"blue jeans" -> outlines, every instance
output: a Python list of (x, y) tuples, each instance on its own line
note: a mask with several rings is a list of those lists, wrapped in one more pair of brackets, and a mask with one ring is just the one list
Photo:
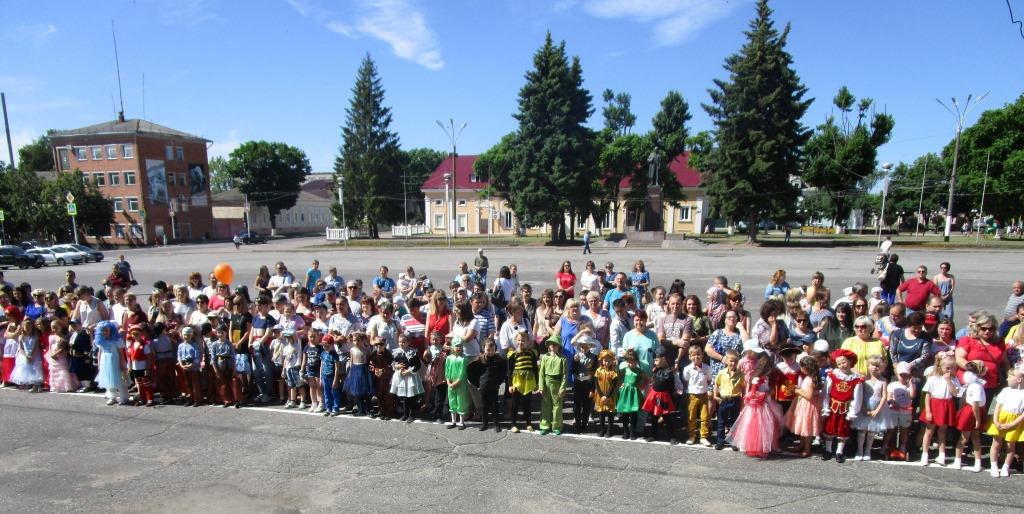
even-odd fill
[(725, 431), (726, 427), (731, 427), (738, 416), (741, 400), (739, 396), (733, 398), (723, 398), (719, 403), (717, 413), (717, 436), (716, 443), (721, 444), (725, 444)]
[(336, 412), (340, 410), (340, 401), (341, 391), (340, 387), (331, 387), (330, 384), (334, 377), (323, 377), (322, 375), (321, 380), (324, 386), (323, 391), (324, 404), (323, 407), (327, 412)]
[(259, 395), (269, 398), (273, 396), (272, 381), (274, 367), (271, 361), (270, 353), (268, 349), (259, 348), (259, 343), (253, 349), (252, 357), (253, 379), (257, 388)]

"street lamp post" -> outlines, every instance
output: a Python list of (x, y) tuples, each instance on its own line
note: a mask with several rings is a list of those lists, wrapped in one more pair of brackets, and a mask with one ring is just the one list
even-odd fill
[(877, 230), (877, 240), (876, 244), (880, 246), (881, 242), (881, 229), (884, 219), (885, 207), (890, 184), (890, 179), (889, 175), (890, 171), (893, 166), (890, 162), (886, 162), (882, 164), (885, 175), (883, 182), (883, 196), (881, 208), (881, 214), (879, 218)]
[[(452, 145), (452, 171), (451, 175), (452, 193), (453, 200), (457, 199), (457, 142), (459, 137), (468, 124), (468, 122), (464, 122), (456, 131), (453, 119), (450, 118), (447, 126), (439, 120), (435, 121), (449, 139)], [(453, 201), (450, 207), (451, 211), (451, 217), (455, 219), (455, 202)], [(450, 237), (455, 237), (454, 230)]]
[(938, 99), (935, 100), (954, 116), (956, 122), (955, 143), (952, 169), (951, 172), (944, 235), (944, 241), (948, 242), (950, 238), (957, 171), (958, 159), (958, 154), (960, 143), (960, 138), (963, 126), (963, 122), (967, 114), (989, 93), (987, 92), (972, 100), (972, 95), (968, 95), (963, 111), (961, 111), (955, 98), (951, 98), (953, 109), (948, 106)]
[(443, 178), (445, 187), (445, 209), (446, 213), (445, 218), (446, 218), (445, 229), (446, 239), (448, 247), (451, 248), (451, 236), (452, 218), (450, 217), (451, 211), (449, 205), (449, 183), (451, 179), (451, 174), (447, 172), (443, 174)]
[(339, 187), (338, 192), (338, 199), (342, 214), (342, 223), (344, 231), (343, 243), (346, 249), (347, 248), (348, 232), (347, 223), (345, 214), (344, 199), (344, 191), (343, 187), (344, 183), (344, 177), (339, 175), (338, 180)]

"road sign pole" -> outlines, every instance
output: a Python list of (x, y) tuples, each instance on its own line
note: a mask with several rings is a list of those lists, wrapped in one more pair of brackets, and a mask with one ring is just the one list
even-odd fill
[(79, 240), (77, 230), (76, 216), (71, 216), (72, 222), (72, 228), (74, 236), (74, 240), (76, 245), (79, 244)]

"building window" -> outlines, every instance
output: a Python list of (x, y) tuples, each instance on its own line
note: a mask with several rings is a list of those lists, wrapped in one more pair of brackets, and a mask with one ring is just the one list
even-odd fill
[(443, 205), (443, 200), (439, 199), (434, 200), (434, 206), (439, 206)]
[(605, 212), (602, 218), (601, 223), (601, 229), (612, 229), (612, 214), (609, 210), (609, 212)]
[(117, 145), (108, 145), (105, 147), (106, 151), (106, 159), (115, 159), (118, 157), (117, 153)]
[(434, 217), (434, 228), (437, 229), (443, 229), (444, 227), (444, 215), (442, 214), (435, 214)]
[(133, 171), (125, 171), (124, 174), (125, 181), (125, 185), (136, 185), (136, 173)]
[(123, 158), (129, 159), (134, 157), (134, 150), (132, 145), (128, 144), (121, 145), (122, 153)]
[(478, 177), (477, 175), (473, 174), (471, 174), (470, 177), (470, 182), (479, 182)]
[(131, 227), (132, 237), (137, 238), (142, 238), (143, 236), (143, 229), (141, 225), (137, 224), (132, 224)]
[(168, 160), (173, 160), (174, 158), (174, 147), (170, 145), (166, 145), (168, 146), (165, 146), (165, 159)]
[(112, 197), (111, 200), (113, 204), (113, 212), (123, 212), (123, 202), (122, 198), (118, 197)]
[(457, 225), (457, 231), (460, 233), (466, 233), (468, 230), (468, 214), (458, 214), (456, 223)]
[(102, 147), (96, 146), (92, 147), (91, 146), (91, 151), (92, 159), (95, 160), (101, 160), (103, 157), (103, 151)]
[(70, 169), (69, 157), (67, 148), (59, 148), (58, 151), (60, 164), (62, 170)]
[(83, 161), (87, 159), (87, 151), (86, 147), (75, 147), (74, 149), (76, 160)]
[(117, 224), (114, 226), (115, 230), (115, 237), (124, 239), (126, 236), (126, 225), (122, 224)]
[(691, 222), (691, 206), (679, 206), (679, 222)]
[(184, 159), (184, 148), (182, 147), (175, 147), (175, 159), (179, 161), (183, 161)]
[(109, 186), (120, 186), (120, 172), (108, 172), (109, 180)]
[(503, 225), (505, 229), (512, 229), (514, 220), (512, 211), (505, 211), (503, 218)]
[(189, 203), (188, 198), (183, 194), (178, 194), (178, 203), (182, 212), (188, 212), (189, 208)]
[(463, 199), (464, 200), (458, 200), (457, 205), (461, 207), (463, 207), (467, 205), (467, 201)]
[(92, 173), (93, 181), (96, 186), (105, 186), (105, 178), (104, 173), (100, 172)]
[(138, 197), (126, 197), (128, 212), (139, 212), (139, 201)]
[(587, 224), (588, 218), (583, 216), (579, 216), (577, 223), (577, 228), (582, 230), (587, 228)]

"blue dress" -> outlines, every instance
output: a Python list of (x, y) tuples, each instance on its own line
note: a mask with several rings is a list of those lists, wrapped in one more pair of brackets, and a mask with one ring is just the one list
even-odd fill
[[(117, 334), (117, 328), (112, 323), (104, 322), (97, 327), (95, 345), (99, 349), (98, 364), (97, 385), (101, 388), (109, 390), (117, 390), (125, 387), (124, 377), (119, 363), (121, 358), (121, 350), (125, 348), (124, 342)], [(101, 330), (105, 323), (109, 323), (112, 337), (103, 339)]]
[[(954, 314), (954, 299), (951, 295), (948, 300), (944, 305), (942, 312), (942, 317), (945, 319), (952, 319)], [(952, 280), (938, 282), (939, 289), (942, 296), (949, 294), (952, 288)]]

